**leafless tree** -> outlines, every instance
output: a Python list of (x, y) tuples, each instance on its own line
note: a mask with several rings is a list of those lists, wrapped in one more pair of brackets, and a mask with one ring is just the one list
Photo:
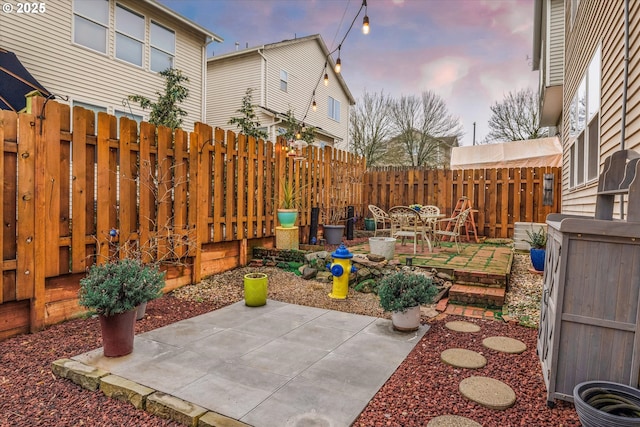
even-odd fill
[(397, 135), (395, 138), (404, 153), (404, 159), (412, 166), (432, 165), (436, 163), (443, 137), (455, 137), (459, 139), (463, 135), (462, 127), (458, 118), (450, 114), (443, 99), (432, 91), (425, 91), (419, 96), (403, 96), (391, 103), (390, 111), (394, 129)]
[(390, 97), (382, 92), (372, 94), (365, 91), (362, 99), (358, 101), (350, 116), (350, 136), (353, 148), (353, 152), (365, 158), (367, 166), (375, 166), (385, 154), (386, 144), (391, 134), (392, 128), (392, 123), (389, 114)]
[(492, 115), (488, 122), (490, 130), (488, 136), (480, 143), (505, 142), (519, 140), (524, 140), (542, 138), (548, 136), (548, 128), (539, 126), (539, 104), (537, 96), (531, 89), (524, 89), (516, 92), (509, 92), (504, 98), (503, 102), (497, 102), (490, 107)]

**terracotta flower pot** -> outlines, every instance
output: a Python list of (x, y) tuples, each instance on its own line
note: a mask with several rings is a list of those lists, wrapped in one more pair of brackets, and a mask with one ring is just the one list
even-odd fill
[(104, 357), (118, 357), (130, 354), (133, 350), (134, 335), (135, 317), (138, 310), (134, 309), (129, 311), (109, 316), (99, 315), (103, 345)]

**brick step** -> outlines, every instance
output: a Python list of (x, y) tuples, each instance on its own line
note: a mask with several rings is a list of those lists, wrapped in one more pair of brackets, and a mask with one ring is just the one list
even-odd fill
[(504, 305), (506, 290), (504, 287), (492, 287), (468, 285), (456, 283), (449, 290), (449, 302), (455, 304), (470, 304), (483, 306), (500, 307)]
[(508, 275), (504, 273), (493, 273), (478, 271), (472, 271), (454, 270), (455, 282), (461, 284), (478, 286), (483, 287), (499, 287), (506, 288), (508, 281)]

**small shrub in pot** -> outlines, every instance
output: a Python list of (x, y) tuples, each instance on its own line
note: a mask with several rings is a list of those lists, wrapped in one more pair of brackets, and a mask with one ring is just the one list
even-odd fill
[(432, 283), (432, 278), (425, 275), (406, 272), (394, 272), (384, 277), (380, 282), (378, 289), (381, 307), (386, 311), (391, 312), (405, 312), (410, 308), (424, 304), (430, 303), (437, 292), (437, 288)]
[(79, 303), (101, 315), (108, 316), (132, 310), (142, 303), (146, 302), (161, 296), (164, 285), (164, 274), (154, 265), (144, 265), (140, 261), (132, 259), (122, 259), (91, 266), (88, 273), (80, 282)]

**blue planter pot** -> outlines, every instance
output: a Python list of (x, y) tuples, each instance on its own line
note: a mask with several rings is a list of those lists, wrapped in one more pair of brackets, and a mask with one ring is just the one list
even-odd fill
[(536, 249), (532, 248), (530, 251), (530, 256), (533, 267), (537, 271), (544, 271), (545, 255), (545, 249)]

